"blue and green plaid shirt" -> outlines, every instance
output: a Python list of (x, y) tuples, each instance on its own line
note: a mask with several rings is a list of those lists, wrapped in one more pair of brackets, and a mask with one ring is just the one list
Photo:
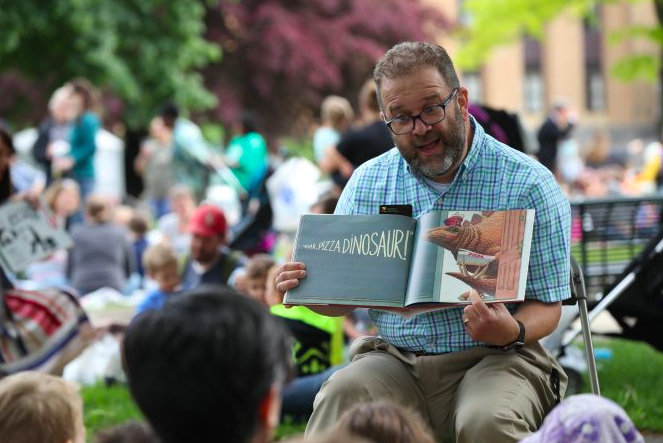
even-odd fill
[[(365, 163), (356, 170), (344, 190), (336, 209), (336, 214), (378, 214), (379, 204), (412, 204), (414, 218), (435, 210), (498, 210), (535, 209), (535, 221), (525, 298), (547, 302), (556, 302), (570, 297), (570, 206), (551, 173), (535, 160), (499, 142), (485, 133), (482, 127), (470, 116), (474, 133), (471, 148), (448, 189), (441, 195), (418, 176), (414, 175), (396, 148)], [(463, 307), (458, 307), (422, 314), (409, 318), (381, 310), (371, 310), (370, 314), (383, 338), (401, 349), (431, 353), (443, 353), (459, 351), (480, 345), (469, 336), (462, 323)], [(513, 313), (519, 305), (511, 304), (508, 309)]]

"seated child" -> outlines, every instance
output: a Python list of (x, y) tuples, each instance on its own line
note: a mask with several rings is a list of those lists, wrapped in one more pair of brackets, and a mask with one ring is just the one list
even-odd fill
[(164, 304), (168, 298), (174, 295), (180, 284), (180, 279), (178, 269), (178, 261), (174, 250), (170, 247), (164, 244), (157, 244), (152, 246), (148, 247), (143, 256), (143, 263), (146, 274), (155, 281), (158, 287), (147, 294), (144, 300), (138, 305), (136, 313), (139, 314), (147, 310), (154, 309), (160, 309)]
[(400, 405), (389, 401), (374, 401), (356, 405), (341, 416), (331, 433), (345, 432), (377, 442), (408, 443), (435, 443), (430, 431), (419, 416)]
[(245, 269), (245, 289), (247, 294), (252, 298), (264, 305), (269, 306), (266, 301), (265, 297), (267, 280), (269, 271), (275, 264), (274, 260), (267, 254), (257, 254), (252, 256)]
[(135, 255), (137, 266), (137, 272), (141, 279), (141, 282), (145, 275), (144, 268), (142, 259), (145, 252), (149, 245), (147, 238), (147, 234), (149, 227), (149, 221), (147, 217), (143, 212), (135, 211), (128, 223), (128, 226), (133, 249)]
[(83, 421), (83, 404), (76, 385), (61, 378), (39, 372), (25, 371), (0, 379), (0, 442), (47, 443), (84, 443), (86, 434)]

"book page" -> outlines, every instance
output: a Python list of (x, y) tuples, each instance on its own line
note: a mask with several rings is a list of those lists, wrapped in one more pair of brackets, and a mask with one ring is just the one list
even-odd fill
[(436, 289), (436, 279), (439, 279), (437, 270), (443, 261), (444, 250), (434, 243), (426, 240), (426, 233), (433, 229), (442, 225), (447, 216), (447, 211), (434, 211), (420, 216), (417, 220), (417, 225), (415, 235), (414, 249), (408, 282), (408, 286), (406, 298), (406, 305), (412, 305), (418, 303), (430, 303), (438, 301)]
[(296, 239), (293, 261), (300, 261), (306, 264), (307, 278), (300, 280), (300, 285), (287, 293), (283, 303), (307, 305), (313, 304), (388, 307), (403, 307), (413, 241), (415, 221), (409, 217), (397, 215), (312, 215), (302, 215)]
[[(476, 289), (486, 302), (523, 301), (534, 216), (534, 210), (512, 210), (510, 211), (456, 211), (439, 227), (427, 232), (426, 238), (443, 250), (444, 255), (435, 278), (437, 300), (446, 303), (469, 303), (468, 297), (470, 289)], [(449, 221), (454, 216), (455, 220)]]

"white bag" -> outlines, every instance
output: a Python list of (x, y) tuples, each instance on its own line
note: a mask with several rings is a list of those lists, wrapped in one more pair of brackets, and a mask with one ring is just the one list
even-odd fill
[(316, 183), (320, 177), (320, 170), (308, 160), (302, 157), (294, 157), (280, 165), (268, 180), (266, 184), (273, 212), (273, 226), (276, 231), (283, 232), (296, 232), (301, 214), (309, 213), (310, 207), (318, 200), (318, 195)]

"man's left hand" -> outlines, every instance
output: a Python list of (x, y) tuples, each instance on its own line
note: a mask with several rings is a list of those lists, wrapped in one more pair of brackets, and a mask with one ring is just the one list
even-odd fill
[(503, 303), (494, 303), (486, 304), (479, 295), (477, 291), (473, 289), (469, 293), (469, 298), (472, 305), (467, 305), (464, 309), (463, 322), (471, 337), (476, 341), (487, 343), (500, 346), (510, 343), (517, 339), (519, 334), (519, 325)]

